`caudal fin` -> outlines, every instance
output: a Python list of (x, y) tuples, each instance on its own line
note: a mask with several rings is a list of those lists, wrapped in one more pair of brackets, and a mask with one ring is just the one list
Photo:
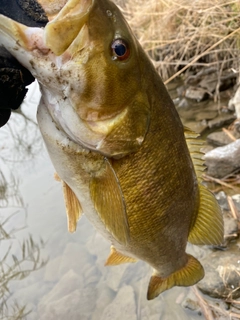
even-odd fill
[(153, 275), (150, 280), (148, 290), (147, 297), (148, 301), (153, 299), (166, 290), (170, 289), (174, 286), (189, 286), (193, 285), (199, 281), (204, 277), (204, 270), (202, 266), (198, 260), (192, 256), (188, 254), (188, 262), (184, 267), (165, 278), (162, 278), (156, 275)]

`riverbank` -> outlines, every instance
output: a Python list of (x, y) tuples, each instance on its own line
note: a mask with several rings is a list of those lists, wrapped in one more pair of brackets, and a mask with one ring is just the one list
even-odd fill
[(239, 73), (239, 65), (240, 29), (239, 25), (240, 11), (240, 3), (236, 0), (232, 1), (218, 0), (201, 0), (193, 2), (190, 0), (173, 1), (169, 0), (149, 0), (151, 1), (137, 0), (126, 1), (120, 0), (116, 0), (122, 9), (134, 32), (144, 48), (154, 60), (157, 69), (165, 82), (169, 82), (169, 80), (179, 72), (187, 82), (194, 82), (200, 77), (199, 72), (202, 74), (218, 73), (218, 83), (229, 68), (234, 73)]

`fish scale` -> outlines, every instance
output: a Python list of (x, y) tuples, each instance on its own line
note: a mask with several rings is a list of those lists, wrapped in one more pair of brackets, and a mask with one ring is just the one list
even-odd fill
[(190, 286), (201, 280), (205, 274), (203, 268), (197, 259), (186, 253), (187, 241), (197, 245), (221, 244), (223, 240), (223, 221), (221, 211), (215, 198), (202, 184), (202, 173), (204, 169), (201, 150), (202, 142), (198, 140), (197, 134), (183, 126), (173, 103), (158, 73), (134, 36), (118, 7), (109, 0), (68, 0), (55, 17), (49, 16), (49, 22), (44, 29), (26, 27), (4, 16), (0, 16), (0, 43), (34, 75), (39, 82), (42, 95), (37, 114), (38, 124), (51, 159), (63, 186), (69, 231), (74, 233), (79, 218), (84, 213), (97, 230), (111, 243), (110, 254), (106, 262), (107, 266), (143, 260), (154, 269), (148, 286), (147, 299), (153, 299), (164, 291), (176, 286)]

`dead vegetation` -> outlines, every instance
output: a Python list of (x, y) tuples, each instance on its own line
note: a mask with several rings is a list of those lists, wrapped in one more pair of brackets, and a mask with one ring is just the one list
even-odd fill
[(240, 2), (237, 0), (232, 1), (220, 0), (195, 0), (194, 2), (190, 0), (151, 0), (147, 1), (143, 0), (116, 0), (117, 4), (122, 8), (123, 12), (131, 26), (144, 48), (151, 56), (164, 81), (167, 82), (186, 71), (185, 76), (187, 78), (202, 72), (218, 73), (220, 76), (224, 71), (228, 70), (228, 77), (235, 76), (239, 71), (240, 25)]

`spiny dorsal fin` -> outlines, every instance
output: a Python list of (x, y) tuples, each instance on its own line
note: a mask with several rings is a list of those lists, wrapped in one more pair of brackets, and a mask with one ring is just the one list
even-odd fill
[(100, 218), (104, 224), (106, 228), (113, 236), (116, 240), (122, 244), (127, 244), (129, 240), (130, 234), (124, 198), (122, 192), (118, 179), (115, 173), (108, 160), (105, 158), (105, 169), (100, 172), (90, 180), (90, 192), (93, 203), (96, 210)]
[(147, 297), (148, 301), (153, 299), (166, 290), (170, 289), (174, 286), (189, 286), (193, 285), (199, 281), (204, 277), (204, 271), (202, 266), (198, 260), (191, 255), (187, 255), (188, 259), (187, 264), (182, 268), (171, 274), (167, 277), (163, 278), (158, 276), (157, 273), (152, 275), (149, 283)]
[(217, 201), (212, 193), (203, 185), (199, 185), (199, 191), (200, 195), (199, 208), (195, 223), (189, 233), (188, 241), (193, 244), (200, 245), (220, 245), (223, 241), (224, 230), (223, 229), (223, 220), (222, 213)]
[(204, 153), (201, 150), (202, 146), (203, 148), (204, 141), (200, 139), (197, 139), (200, 135), (192, 131), (188, 128), (184, 126), (184, 133), (186, 141), (192, 160), (197, 177), (199, 182), (202, 182), (202, 174), (205, 169), (203, 157)]
[(121, 264), (126, 263), (133, 263), (137, 261), (135, 258), (129, 257), (122, 254), (117, 251), (114, 246), (111, 246), (110, 251), (111, 249), (110, 254), (105, 264), (105, 266), (112, 266)]

